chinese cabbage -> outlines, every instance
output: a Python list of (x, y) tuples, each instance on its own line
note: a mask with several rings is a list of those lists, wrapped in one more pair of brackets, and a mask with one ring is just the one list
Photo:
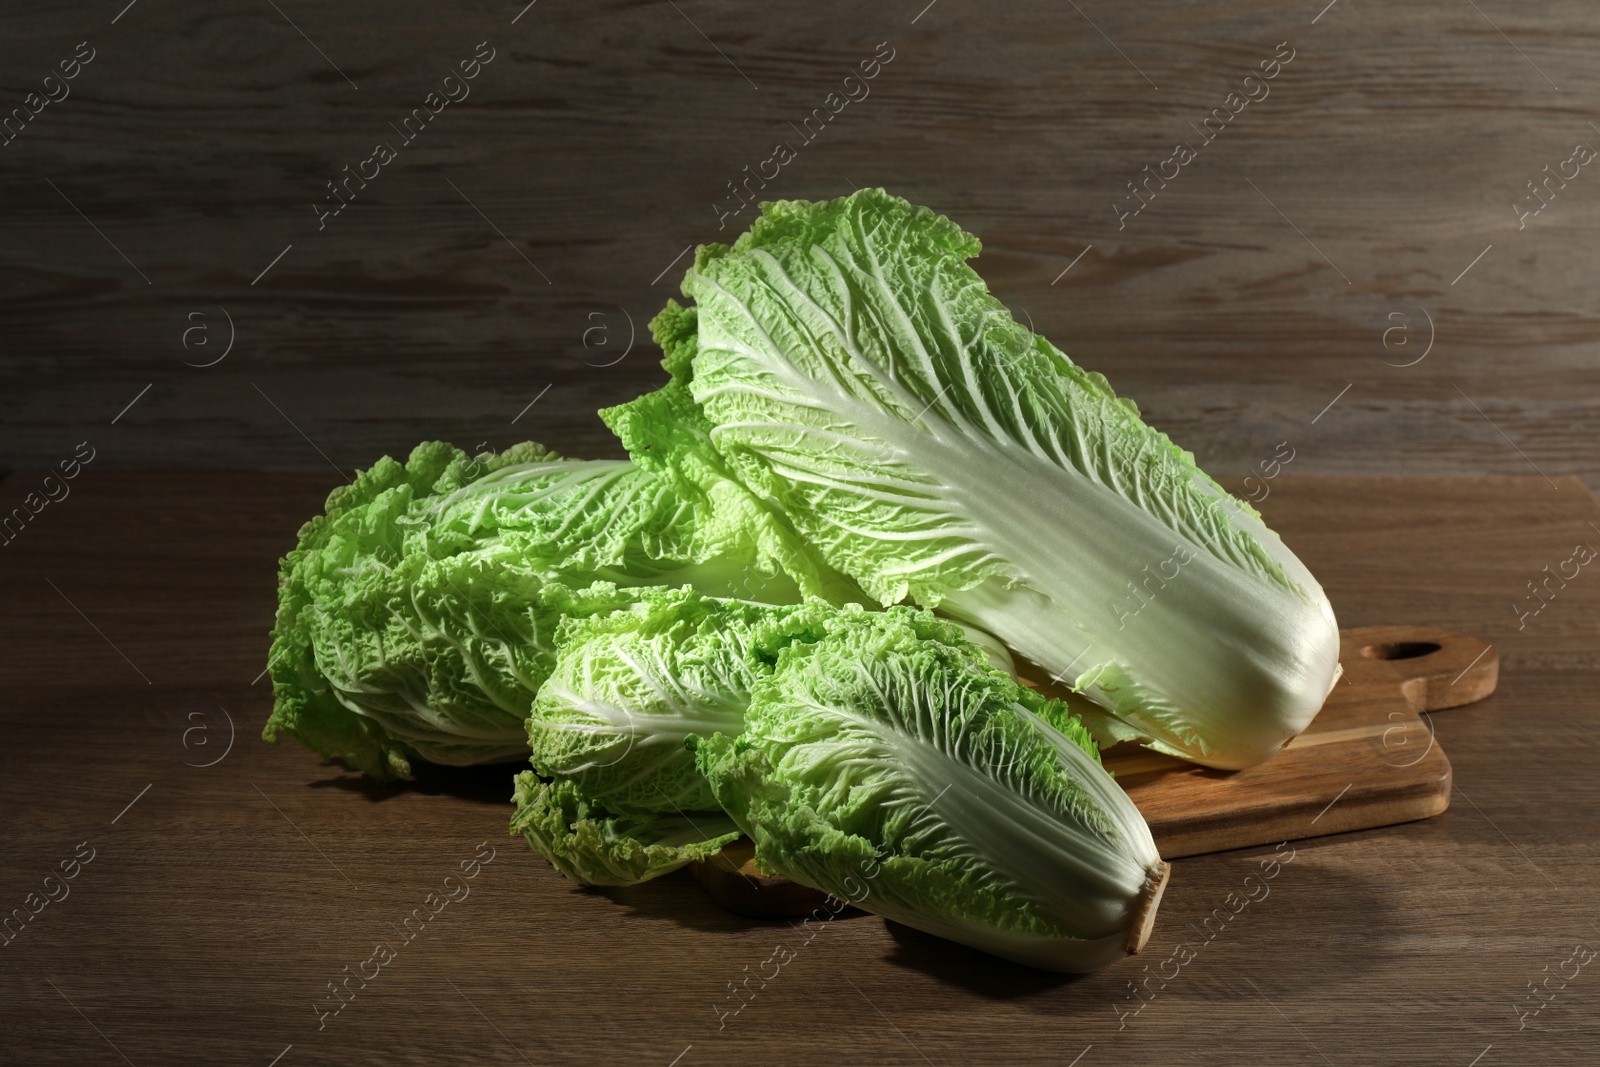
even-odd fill
[(693, 396), (693, 413), (681, 419), (629, 420), (628, 409), (660, 402), (646, 397), (605, 414), (640, 463), (709, 436), (731, 475), (791, 521), (822, 561), (850, 576), (883, 605), (906, 599), (982, 626), (1023, 656), (1105, 706), (1152, 748), (1217, 767), (1244, 767), (1269, 757), (1308, 724), (1337, 677), (1338, 631), (1328, 600), (1308, 571), (1248, 505), (1227, 494), (1099, 375), (1082, 370), (1042, 337), (1015, 322), (968, 264), (980, 243), (943, 216), (871, 188), (831, 202), (773, 202), (734, 246), (702, 246), (682, 285), (695, 307), (668, 306), (656, 328), (678, 340), (665, 365), (675, 377), (662, 391)]
[(1036, 695), (988, 665), (981, 652), (924, 613), (898, 608), (862, 615), (816, 642), (794, 644), (781, 654), (775, 670), (756, 684), (741, 736), (695, 741), (697, 759), (725, 810), (755, 844), (757, 860), (770, 870), (896, 921), (1032, 966), (1065, 971), (1089, 971), (1138, 948), (1167, 873), (1139, 811), (1101, 766), (1094, 742), (1060, 704)]

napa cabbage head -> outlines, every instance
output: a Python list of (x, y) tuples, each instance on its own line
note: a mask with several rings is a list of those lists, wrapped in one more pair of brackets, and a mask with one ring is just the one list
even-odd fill
[(1100, 764), (1096, 744), (1070, 714), (996, 670), (955, 629), (923, 612), (895, 608), (863, 614), (815, 642), (791, 644), (753, 691), (742, 734), (693, 741), (697, 759), (724, 810), (755, 844), (757, 861), (772, 871), (899, 922), (1018, 962), (1053, 970), (1088, 972), (1140, 946), (1167, 874), (1142, 816)]
[[(1246, 767), (1275, 753), (1311, 721), (1337, 676), (1338, 634), (1332, 610), (1315, 579), (1249, 505), (1230, 496), (1107, 384), (1011, 317), (969, 264), (980, 244), (949, 219), (873, 188), (832, 202), (774, 202), (735, 244), (702, 246), (682, 285), (693, 307), (669, 306), (652, 326), (667, 348), (671, 382), (657, 395), (602, 413), (641, 464), (711, 441), (729, 476), (788, 517), (821, 563), (846, 573), (882, 605), (909, 600), (979, 625), (1038, 667), (1104, 706), (1118, 720), (1106, 733), (1216, 767)], [(641, 412), (685, 409), (683, 417), (644, 419)]]
[(628, 461), (566, 461), (531, 443), (495, 455), (471, 457), (445, 443), (420, 444), (404, 464), (385, 458), (330, 495), (325, 514), (308, 522), (280, 568), (279, 606), (269, 661), (276, 705), (263, 733), (270, 741), (286, 733), (327, 757), (335, 756), (376, 777), (411, 777), (413, 759), (460, 766), (526, 756), (526, 720), (535, 695), (554, 665), (561, 621), (627, 607), (646, 589), (686, 584), (709, 593), (791, 603), (818, 589), (840, 597), (848, 583), (807, 566), (791, 551), (788, 571), (762, 544), (782, 546), (794, 535), (734, 493), (723, 494), (748, 510), (737, 514), (705, 494), (691, 495)]

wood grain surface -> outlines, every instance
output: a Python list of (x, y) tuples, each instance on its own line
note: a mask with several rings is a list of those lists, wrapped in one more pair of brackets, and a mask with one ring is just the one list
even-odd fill
[[(1342, 624), (1429, 623), (1483, 637), (1502, 659), (1497, 693), (1433, 719), (1455, 771), (1451, 810), (1420, 823), (1178, 860), (1145, 955), (1079, 980), (1031, 972), (854, 912), (805, 927), (743, 920), (718, 909), (685, 872), (623, 891), (575, 889), (507, 833), (510, 766), (435, 774), (412, 786), (376, 787), (296, 746), (259, 741), (270, 698), (258, 676), (274, 603), (274, 562), (335, 479), (328, 475), (128, 472), (91, 467), (0, 555), (0, 828), (0, 901), (7, 912), (65, 887), (0, 948), (0, 1062), (23, 1064), (434, 1064), (1072, 1064), (1430, 1064), (1591, 1064), (1600, 1012), (1600, 980), (1574, 946), (1600, 946), (1595, 880), (1600, 824), (1593, 743), (1600, 677), (1600, 579), (1585, 569), (1521, 621), (1511, 605), (1581, 542), (1600, 546), (1600, 506), (1574, 478), (1278, 477), (1262, 511), (1324, 583)], [(327, 984), (349, 976), (353, 998), (334, 1016)], [(416, 908), (439, 912), (407, 943), (402, 928)], [(463, 879), (481, 841), (494, 859)], [(393, 952), (385, 966), (371, 962), (379, 942)], [(1542, 1002), (1527, 987), (1550, 979)]]
[[(95, 58), (0, 151), (1, 465), (46, 467), (88, 437), (109, 466), (352, 468), (431, 436), (497, 447), (531, 436), (588, 456), (618, 454), (593, 412), (660, 379), (643, 326), (675, 289), (689, 245), (731, 236), (751, 210), (718, 227), (730, 193), (885, 44), (894, 57), (754, 196), (820, 198), (876, 183), (948, 213), (985, 241), (981, 270), (1012, 310), (1131, 397), (1211, 470), (1247, 474), (1288, 440), (1300, 473), (1577, 473), (1600, 487), (1593, 262), (1600, 225), (1600, 175), (1550, 180), (1548, 206), (1522, 223), (1515, 208), (1582, 143), (1600, 144), (1600, 20), (1583, 0), (1425, 4), (1162, 0), (1141, 5), (898, 1), (887, 5), (606, 2), (341, 4), (108, 2), (17, 5), (0, 43), (0, 107), (17, 108), (85, 40)], [(318, 228), (328, 184), (365, 159), (482, 41), (496, 56), (337, 216)], [(1157, 171), (1218, 107), (1243, 109), (1133, 218), (1129, 184)], [(1293, 56), (1254, 103), (1225, 103), (1283, 42)]]

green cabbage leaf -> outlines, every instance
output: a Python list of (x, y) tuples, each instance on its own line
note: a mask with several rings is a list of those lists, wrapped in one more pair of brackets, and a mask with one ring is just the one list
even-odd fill
[(582, 884), (597, 886), (629, 886), (670, 872), (692, 861), (711, 858), (740, 836), (731, 819), (721, 812), (612, 814), (586, 797), (575, 783), (565, 780), (545, 781), (529, 770), (516, 776), (513, 802), (517, 805), (510, 830), (525, 837), (533, 848), (564, 875)]

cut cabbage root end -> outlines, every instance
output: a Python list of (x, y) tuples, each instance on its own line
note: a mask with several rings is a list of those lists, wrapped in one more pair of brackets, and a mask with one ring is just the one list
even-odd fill
[(1171, 874), (1170, 862), (1160, 861), (1150, 869), (1135, 912), (1134, 918), (1129, 930), (1128, 955), (1136, 955), (1143, 950), (1153, 929), (1155, 917)]

